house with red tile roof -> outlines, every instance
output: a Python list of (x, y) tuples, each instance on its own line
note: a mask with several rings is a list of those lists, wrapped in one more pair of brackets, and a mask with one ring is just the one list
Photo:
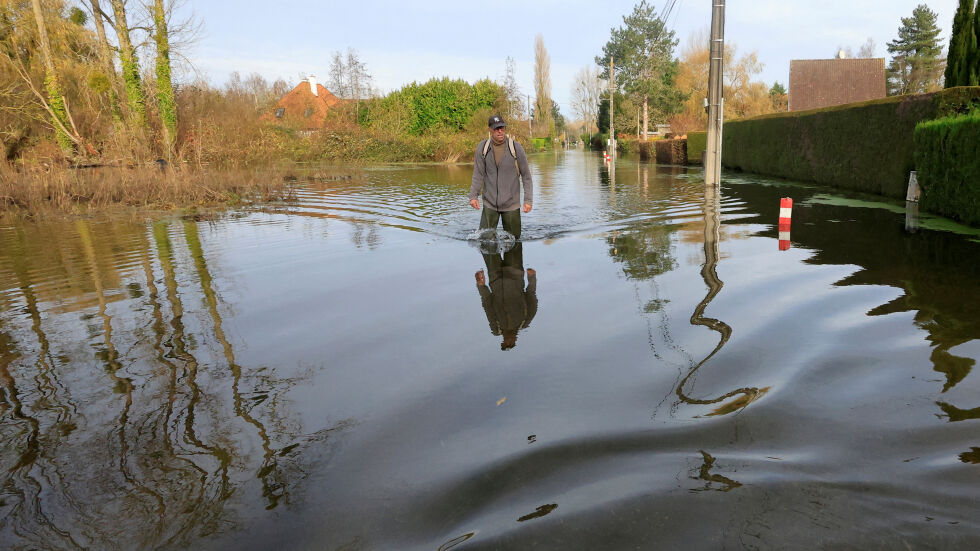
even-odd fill
[(869, 58), (845, 59), (842, 54), (838, 58), (832, 59), (802, 60), (790, 60), (789, 111), (799, 111), (832, 106), (886, 97), (885, 58)]
[(316, 76), (310, 75), (307, 80), (300, 83), (278, 101), (271, 113), (262, 116), (262, 120), (283, 123), (305, 130), (312, 130), (322, 128), (328, 111), (342, 101), (316, 81)]

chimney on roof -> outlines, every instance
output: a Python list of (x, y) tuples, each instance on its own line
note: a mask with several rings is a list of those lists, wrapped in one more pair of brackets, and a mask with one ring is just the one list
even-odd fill
[(311, 91), (314, 96), (318, 96), (317, 82), (316, 79), (315, 75), (309, 75), (308, 80), (310, 84)]

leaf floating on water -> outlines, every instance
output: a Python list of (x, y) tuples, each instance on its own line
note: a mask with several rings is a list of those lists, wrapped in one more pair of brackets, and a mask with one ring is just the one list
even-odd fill
[(557, 508), (558, 504), (549, 504), (547, 505), (543, 505), (536, 508), (535, 512), (520, 517), (517, 521), (522, 522), (536, 518), (542, 517), (548, 514)]
[(505, 402), (507, 398), (505, 397), (503, 397), (498, 400), (497, 399), (496, 406), (500, 407), (498, 406), (502, 405)]

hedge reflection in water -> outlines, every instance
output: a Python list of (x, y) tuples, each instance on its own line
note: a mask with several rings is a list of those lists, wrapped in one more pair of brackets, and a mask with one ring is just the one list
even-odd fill
[[(8, 475), (0, 496), (0, 540), (40, 547), (144, 548), (165, 544), (181, 546), (246, 520), (236, 517), (234, 502), (259, 493), (268, 510), (281, 505), (307, 470), (300, 453), (308, 445), (325, 442), (330, 432), (346, 427), (346, 422), (304, 435), (298, 419), (291, 417), (284, 396), (304, 375), (286, 376), (268, 365), (244, 374), (222, 325), (221, 306), (194, 221), (162, 222), (151, 225), (120, 222), (97, 224), (81, 220), (19, 226), (0, 235), (5, 252), (0, 269), (14, 278), (1, 287), (18, 291), (0, 296), (0, 468)], [(65, 339), (79, 331), (78, 319), (88, 336)]]

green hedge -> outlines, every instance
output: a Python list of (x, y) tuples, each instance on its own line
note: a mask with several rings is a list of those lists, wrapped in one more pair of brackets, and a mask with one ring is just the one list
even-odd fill
[(948, 117), (918, 124), (915, 129), (915, 164), (921, 191), (920, 205), (922, 209), (962, 221), (973, 226), (980, 226), (980, 111), (969, 115)]
[(706, 150), (707, 132), (687, 132), (687, 164), (701, 164), (702, 154)]
[(463, 130), (474, 112), (482, 108), (493, 108), (497, 99), (504, 95), (502, 87), (486, 78), (471, 85), (462, 79), (453, 80), (446, 77), (440, 79), (433, 78), (422, 84), (414, 82), (374, 102), (364, 115), (365, 122), (371, 123), (387, 114), (397, 113), (396, 117), (409, 133), (417, 136), (428, 132), (448, 130), (454, 132)]
[(774, 114), (725, 123), (723, 138), (723, 164), (727, 167), (756, 173), (814, 182), (898, 198), (905, 198), (909, 172), (914, 169), (914, 129), (919, 122), (969, 111), (980, 104), (980, 87), (956, 87), (933, 93), (892, 97), (814, 110)]

